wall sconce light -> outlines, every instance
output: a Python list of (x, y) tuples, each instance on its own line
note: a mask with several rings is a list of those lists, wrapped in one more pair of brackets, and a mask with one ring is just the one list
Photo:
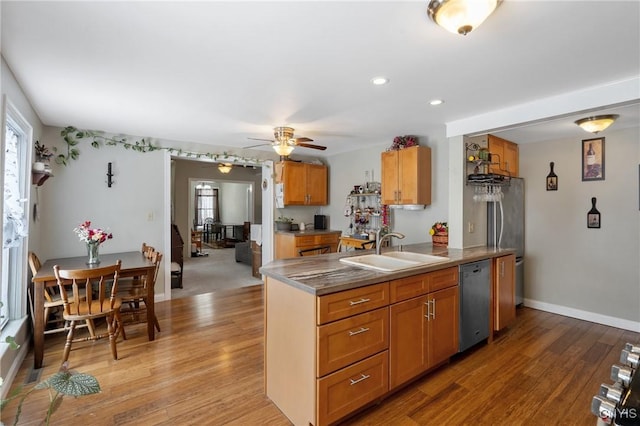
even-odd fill
[(218, 169), (221, 173), (226, 174), (230, 173), (230, 172), (232, 168), (232, 164), (228, 163), (221, 163), (218, 165)]
[(107, 172), (106, 177), (107, 175), (107, 184), (109, 188), (111, 187), (114, 182), (112, 178), (113, 178), (114, 174), (112, 172), (112, 164), (110, 161), (108, 164)]
[(490, 16), (502, 0), (431, 0), (428, 6), (428, 15), (433, 21), (447, 30), (455, 34), (465, 35), (475, 29)]
[(575, 123), (584, 130), (595, 134), (608, 128), (620, 115), (611, 114), (609, 115), (603, 115), (588, 117), (575, 121)]

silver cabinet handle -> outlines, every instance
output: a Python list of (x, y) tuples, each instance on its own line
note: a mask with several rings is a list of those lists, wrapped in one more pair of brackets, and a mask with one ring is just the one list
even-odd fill
[(431, 301), (433, 305), (433, 309), (431, 313), (433, 319), (435, 320), (436, 314), (436, 299), (432, 299)]
[(370, 301), (370, 299), (362, 298), (360, 300), (356, 301), (351, 301), (349, 302), (350, 306), (352, 306), (368, 302)]
[(350, 385), (354, 385), (365, 380), (370, 378), (371, 376), (369, 375), (361, 374), (361, 377), (355, 380), (354, 379), (350, 379)]
[(370, 330), (369, 328), (361, 327), (359, 330), (355, 331), (349, 331), (349, 336), (352, 336), (360, 334), (366, 332)]
[(430, 321), (430, 313), (431, 309), (430, 306), (430, 302), (428, 299), (425, 303), (425, 304), (427, 307), (427, 311), (426, 315), (424, 315), (427, 320)]

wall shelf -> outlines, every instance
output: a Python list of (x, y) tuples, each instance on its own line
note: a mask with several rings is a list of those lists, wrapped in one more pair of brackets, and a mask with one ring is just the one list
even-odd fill
[(33, 185), (42, 186), (42, 185), (49, 177), (53, 177), (53, 175), (50, 170), (39, 171), (33, 170), (32, 171), (32, 183)]

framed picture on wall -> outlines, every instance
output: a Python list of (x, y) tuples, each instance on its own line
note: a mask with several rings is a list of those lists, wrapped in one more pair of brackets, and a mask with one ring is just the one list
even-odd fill
[(605, 180), (605, 157), (604, 152), (605, 140), (604, 136), (599, 138), (589, 139), (582, 141), (582, 181)]

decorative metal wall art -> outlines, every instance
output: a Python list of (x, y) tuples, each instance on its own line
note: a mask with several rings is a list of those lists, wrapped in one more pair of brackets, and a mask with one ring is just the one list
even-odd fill
[(558, 190), (558, 176), (555, 174), (554, 169), (554, 162), (550, 162), (550, 171), (546, 178), (546, 189), (547, 191), (551, 191)]
[(601, 216), (600, 212), (596, 208), (596, 196), (591, 198), (592, 207), (589, 211), (587, 215), (587, 228), (601, 228)]

